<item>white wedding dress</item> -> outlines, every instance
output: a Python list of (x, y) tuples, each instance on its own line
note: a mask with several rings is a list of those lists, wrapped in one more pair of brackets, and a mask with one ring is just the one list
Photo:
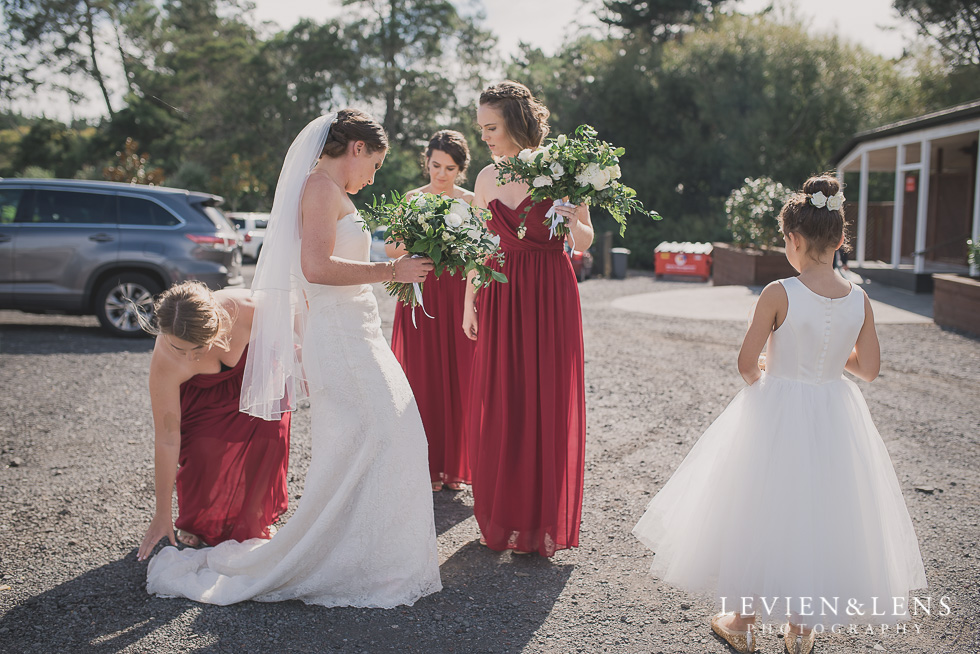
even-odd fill
[[(166, 547), (149, 562), (147, 592), (166, 597), (178, 596), (213, 604), (226, 605), (246, 600), (271, 601), (294, 599), (317, 605), (388, 608), (409, 604), (441, 589), (425, 433), (409, 383), (382, 334), (377, 302), (370, 285), (332, 286), (302, 282), (310, 312), (303, 347), (303, 362), (311, 390), (312, 456), (301, 501), (295, 513), (271, 540), (231, 541), (200, 550)], [(370, 238), (355, 213), (338, 221), (334, 255), (348, 260), (369, 261)]]
[[(786, 319), (768, 340), (766, 371), (760, 380), (742, 390), (702, 436), (649, 505), (632, 533), (656, 554), (650, 573), (672, 585), (714, 597), (720, 609), (742, 611), (742, 598), (754, 598), (751, 609), (770, 617), (796, 616), (794, 623), (853, 622), (859, 619), (845, 613), (851, 600), (875, 624), (905, 620), (909, 590), (927, 587), (916, 535), (892, 463), (857, 384), (841, 376), (865, 319), (865, 293), (855, 286), (844, 298), (832, 299), (815, 294), (797, 278), (781, 280), (789, 301)], [(810, 618), (801, 598), (813, 598)], [(837, 616), (830, 615), (836, 601)]]

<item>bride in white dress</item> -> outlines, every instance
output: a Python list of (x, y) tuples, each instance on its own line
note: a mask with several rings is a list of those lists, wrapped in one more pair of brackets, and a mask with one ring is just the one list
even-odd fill
[(386, 263), (369, 263), (370, 240), (349, 197), (373, 182), (387, 151), (387, 139), (379, 123), (361, 112), (348, 109), (313, 120), (293, 142), (281, 172), (268, 231), (252, 288), (256, 306), (242, 393), (242, 410), (268, 420), (295, 408), (297, 400), (309, 396), (312, 418), (312, 457), (302, 499), (295, 513), (271, 540), (231, 541), (199, 550), (165, 547), (148, 565), (147, 591), (160, 596), (177, 596), (223, 606), (246, 600), (269, 601), (296, 599), (318, 605), (390, 608), (411, 603), (441, 588), (424, 431), (409, 383), (383, 336), (376, 300), (369, 284), (393, 279), (402, 282), (421, 281), (432, 268), (431, 260), (405, 257)]

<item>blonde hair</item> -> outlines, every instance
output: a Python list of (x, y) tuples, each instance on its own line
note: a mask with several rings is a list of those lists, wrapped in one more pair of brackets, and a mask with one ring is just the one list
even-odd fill
[(196, 345), (215, 346), (227, 351), (230, 346), (230, 335), (233, 320), (230, 315), (204, 283), (199, 281), (187, 281), (175, 285), (158, 296), (154, 303), (154, 320), (152, 325), (141, 317), (140, 322), (144, 330), (153, 335), (166, 334)]

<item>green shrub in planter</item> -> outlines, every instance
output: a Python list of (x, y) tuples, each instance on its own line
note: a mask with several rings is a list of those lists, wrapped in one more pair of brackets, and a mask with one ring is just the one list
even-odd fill
[(971, 239), (967, 240), (968, 260), (971, 267), (980, 268), (980, 242)]
[(777, 216), (783, 205), (793, 193), (791, 189), (767, 177), (763, 177), (755, 179), (746, 178), (743, 186), (732, 191), (724, 204), (728, 220), (728, 228), (732, 236), (733, 243), (736, 247), (763, 249), (783, 246), (783, 240), (778, 227)]

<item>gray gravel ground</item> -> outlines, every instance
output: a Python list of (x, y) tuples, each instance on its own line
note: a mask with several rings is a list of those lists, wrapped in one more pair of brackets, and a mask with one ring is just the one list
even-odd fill
[[(700, 653), (732, 651), (707, 626), (711, 603), (665, 585), (645, 573), (653, 557), (629, 533), (651, 496), (667, 479), (703, 431), (743, 385), (734, 366), (743, 324), (667, 319), (615, 311), (609, 303), (618, 296), (675, 289), (687, 282), (664, 282), (638, 273), (624, 281), (590, 280), (581, 285), (585, 329), (588, 424), (587, 469), (581, 547), (549, 559), (493, 553), (478, 545), (470, 492), (441, 492), (434, 499), (445, 590), (410, 607), (393, 610), (326, 609), (294, 602), (216, 607), (148, 596), (144, 590), (145, 568), (134, 556), (152, 511), (152, 434), (146, 380), (151, 342), (118, 340), (101, 335), (93, 318), (0, 313), (0, 652), (639, 652)], [(889, 450), (918, 533), (930, 587), (917, 595), (932, 597), (932, 615), (919, 614), (907, 634), (881, 633), (880, 627), (858, 625), (856, 634), (829, 635), (818, 641), (818, 652), (980, 652), (980, 603), (977, 560), (980, 452), (980, 342), (930, 325), (895, 325), (880, 327), (884, 361), (881, 379), (861, 386)], [(298, 499), (309, 458), (309, 411), (300, 410), (294, 420), (290, 488)], [(808, 537), (805, 519), (788, 523), (789, 540)], [(765, 637), (762, 652), (783, 651), (775, 636)], [(389, 330), (393, 304), (383, 299), (383, 314)], [(758, 516), (756, 520), (782, 520), (780, 516)], [(946, 596), (949, 612), (938, 604)]]

